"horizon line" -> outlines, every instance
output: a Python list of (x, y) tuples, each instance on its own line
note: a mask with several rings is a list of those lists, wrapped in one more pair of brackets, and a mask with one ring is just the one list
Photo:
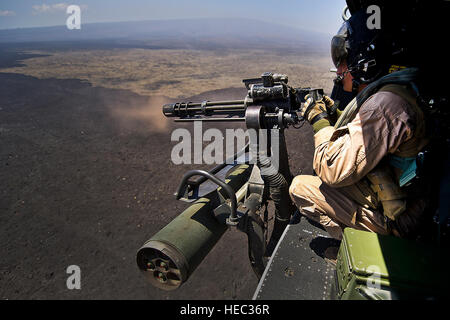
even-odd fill
[[(322, 31), (313, 30), (295, 26), (273, 22), (269, 22), (261, 20), (254, 18), (245, 18), (235, 17), (231, 18), (227, 17), (219, 17), (214, 18), (208, 17), (199, 17), (197, 18), (172, 18), (158, 19), (136, 20), (112, 21), (91, 22), (83, 23), (83, 25), (105, 24), (112, 23), (119, 23), (142, 22), (165, 21), (178, 21), (201, 20), (226, 20), (224, 19), (233, 20), (237, 20), (254, 21), (261, 22), (274, 25), (295, 29), (299, 31), (303, 31), (312, 32), (324, 35), (330, 36), (332, 34)], [(41, 26), (27, 27), (3, 28), (0, 28), (0, 31), (13, 31), (31, 29), (40, 29), (60, 27), (65, 27), (65, 24), (58, 25)]]

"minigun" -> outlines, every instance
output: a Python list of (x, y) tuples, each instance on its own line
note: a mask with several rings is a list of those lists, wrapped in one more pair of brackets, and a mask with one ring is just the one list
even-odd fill
[[(259, 78), (242, 80), (249, 93), (243, 100), (191, 102), (167, 104), (163, 106), (163, 114), (167, 117), (175, 118), (175, 122), (191, 122), (195, 121), (214, 122), (245, 122), (247, 128), (262, 131), (267, 134), (250, 136), (248, 144), (229, 159), (209, 171), (193, 170), (186, 173), (175, 195), (177, 199), (194, 203), (184, 211), (143, 245), (137, 252), (137, 265), (152, 285), (165, 290), (172, 290), (181, 286), (189, 277), (223, 235), (228, 227), (234, 227), (247, 234), (249, 261), (256, 275), (260, 278), (264, 272), (267, 261), (296, 209), (289, 196), (289, 187), (293, 177), (289, 168), (284, 130), (290, 127), (299, 128), (304, 121), (300, 113), (301, 107), (307, 97), (319, 101), (323, 96), (323, 89), (313, 88), (294, 88), (288, 85), (287, 75), (266, 72)], [(268, 201), (273, 201), (275, 210), (271, 235), (269, 240)], [(243, 164), (237, 161), (238, 157), (251, 154), (253, 158), (252, 162), (248, 156)], [(275, 152), (274, 143), (278, 146)]]
[(281, 74), (276, 74), (269, 72), (265, 72), (260, 78), (246, 79), (242, 81), (249, 92), (244, 100), (216, 101), (217, 102), (205, 101), (198, 103), (186, 102), (169, 104), (163, 105), (163, 114), (167, 117), (176, 117), (175, 122), (186, 122), (197, 121), (212, 122), (216, 121), (225, 122), (246, 122), (247, 128), (262, 129), (270, 129), (275, 128), (282, 129), (299, 124), (303, 119), (299, 114), (301, 103), (305, 103), (305, 98), (308, 94), (315, 100), (322, 100), (323, 93), (323, 89), (305, 88), (294, 88), (288, 85), (288, 76)]

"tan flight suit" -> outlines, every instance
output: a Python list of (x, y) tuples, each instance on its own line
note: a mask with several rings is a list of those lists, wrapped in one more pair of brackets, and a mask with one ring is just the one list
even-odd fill
[[(317, 176), (300, 175), (294, 178), (289, 191), (292, 199), (303, 214), (323, 225), (332, 237), (341, 239), (343, 229), (347, 226), (357, 229), (375, 232), (381, 234), (388, 234), (392, 233), (405, 235), (414, 230), (419, 226), (425, 205), (425, 199), (407, 200), (407, 210), (396, 219), (394, 231), (387, 225), (380, 202), (366, 177), (388, 154), (395, 154), (408, 140), (412, 140), (418, 119), (416, 110), (401, 96), (393, 92), (379, 91), (370, 97), (363, 103), (354, 119), (345, 126), (337, 129), (331, 126), (324, 128), (314, 135), (315, 145), (315, 150), (313, 166)], [(414, 149), (413, 153), (417, 154), (426, 143), (425, 140), (414, 141)]]

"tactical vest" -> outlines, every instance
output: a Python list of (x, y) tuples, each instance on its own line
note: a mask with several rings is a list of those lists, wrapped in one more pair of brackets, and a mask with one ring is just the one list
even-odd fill
[[(416, 127), (414, 129), (413, 136), (408, 140), (402, 143), (396, 151), (378, 164), (366, 177), (351, 187), (349, 194), (356, 201), (362, 205), (369, 206), (376, 210), (381, 202), (384, 216), (392, 220), (396, 220), (406, 210), (407, 198), (407, 194), (404, 187), (415, 177), (416, 169), (416, 159), (417, 155), (428, 142), (425, 136), (425, 126), (424, 115), (417, 102), (414, 92), (406, 85), (392, 83), (383, 86), (374, 92), (391, 92), (401, 97), (407, 101), (415, 118)], [(338, 128), (345, 125), (354, 119), (359, 109), (356, 99), (354, 99), (345, 109), (334, 127)]]

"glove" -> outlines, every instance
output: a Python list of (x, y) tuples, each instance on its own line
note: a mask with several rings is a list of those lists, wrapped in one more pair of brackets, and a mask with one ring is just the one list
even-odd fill
[(301, 111), (303, 117), (309, 121), (312, 124), (320, 119), (315, 119), (318, 115), (321, 118), (329, 118), (329, 113), (333, 111), (334, 101), (325, 94), (321, 100), (314, 101), (313, 97), (309, 95), (305, 96), (306, 101)]
[(308, 95), (301, 111), (302, 116), (312, 125), (315, 132), (316, 133), (323, 128), (331, 125), (330, 120), (330, 114), (333, 110), (334, 102), (332, 99), (324, 95), (322, 99), (315, 101), (312, 97)]

